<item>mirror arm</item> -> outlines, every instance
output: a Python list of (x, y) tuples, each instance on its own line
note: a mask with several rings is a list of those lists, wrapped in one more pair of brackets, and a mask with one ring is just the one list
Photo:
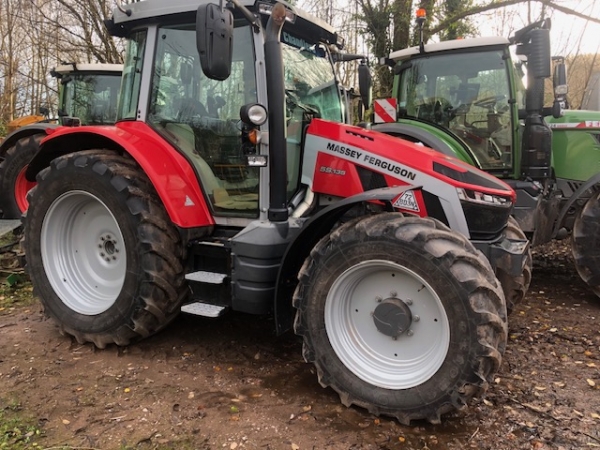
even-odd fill
[(228, 2), (233, 4), (235, 8), (239, 9), (248, 22), (251, 24), (254, 31), (256, 33), (260, 31), (260, 22), (258, 17), (256, 16), (237, 0), (227, 0)]

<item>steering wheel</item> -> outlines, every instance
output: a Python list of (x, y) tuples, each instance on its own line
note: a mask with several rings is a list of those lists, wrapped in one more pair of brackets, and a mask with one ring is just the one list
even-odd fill
[(505, 99), (507, 97), (504, 95), (499, 95), (495, 96), (491, 96), (483, 98), (474, 102), (473, 101), (473, 105), (484, 108), (488, 109), (492, 109), (496, 103), (500, 101)]
[(435, 101), (433, 113), (435, 122), (449, 128), (449, 122), (456, 117), (456, 111), (449, 102), (445, 101), (441, 102), (439, 99)]
[(204, 106), (201, 102), (192, 98), (183, 98), (178, 101), (177, 108), (177, 119), (181, 121), (188, 120), (195, 116), (199, 116), (208, 117), (208, 112)]

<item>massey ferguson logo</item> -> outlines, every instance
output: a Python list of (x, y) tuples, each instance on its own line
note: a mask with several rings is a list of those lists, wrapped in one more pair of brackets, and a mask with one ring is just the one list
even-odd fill
[(399, 176), (411, 180), (415, 180), (416, 176), (416, 173), (411, 171), (406, 168), (363, 151), (359, 151), (353, 148), (340, 145), (332, 142), (327, 142), (327, 150), (331, 152), (346, 156), (357, 161), (359, 164), (370, 166), (375, 170), (379, 169), (379, 172), (389, 172), (390, 174)]
[(413, 191), (405, 191), (392, 205), (397, 208), (419, 212), (420, 210), (416, 199)]

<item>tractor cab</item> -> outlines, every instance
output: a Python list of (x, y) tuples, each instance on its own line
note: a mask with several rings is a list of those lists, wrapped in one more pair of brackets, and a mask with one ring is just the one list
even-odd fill
[[(263, 67), (255, 62), (264, 58), (264, 34), (256, 32), (256, 25), (246, 20), (235, 10), (228, 77), (208, 77), (203, 68), (196, 38), (196, 11), (192, 10), (176, 24), (166, 22), (155, 27), (144, 26), (130, 33), (124, 66), (123, 90), (117, 116), (119, 121), (142, 120), (178, 150), (192, 165), (200, 180), (208, 204), (217, 221), (226, 221), (231, 217), (253, 220), (261, 215), (259, 196), (268, 197), (268, 179), (262, 165), (268, 165), (266, 156), (260, 164), (255, 157), (250, 165), (247, 157), (269, 151), (262, 142), (248, 142), (240, 146), (241, 135), (248, 136), (247, 127), (240, 120), (240, 110), (246, 105), (268, 105), (269, 86)], [(338, 52), (343, 42), (328, 24), (314, 23), (300, 12), (294, 15), (290, 9), (290, 19), (283, 26), (280, 43), (283, 59), (284, 94), (281, 100), (286, 105), (282, 112), (285, 129), (285, 174), (277, 173), (285, 179), (281, 202), (293, 208), (301, 202), (301, 171), (303, 135), (306, 127), (312, 118), (320, 118), (339, 123), (346, 122), (346, 99), (336, 77), (332, 47)], [(264, 28), (274, 5), (261, 2), (255, 11)], [(141, 2), (136, 8), (143, 10), (145, 3)], [(265, 141), (268, 134), (263, 126)]]
[(71, 63), (57, 66), (49, 73), (59, 81), (59, 92), (58, 115), (60, 124), (68, 126), (83, 125), (105, 125), (112, 124), (116, 121), (117, 104), (121, 78), (122, 64), (87, 64)]
[[(397, 62), (394, 71), (397, 75), (398, 115), (399, 120), (415, 120), (448, 130), (465, 143), (474, 163), (486, 171), (511, 170), (513, 165), (512, 148), (516, 145), (518, 124), (511, 119), (513, 112), (524, 108), (524, 89), (511, 70), (511, 60), (507, 50), (508, 40), (501, 38), (483, 38), (470, 42), (469, 52), (460, 51), (460, 41), (456, 41), (455, 49), (444, 43), (427, 45), (423, 54), (409, 50), (394, 52), (391, 56)], [(512, 84), (517, 87), (515, 97), (511, 93)]]
[(549, 24), (540, 22), (518, 31), (513, 38), (489, 37), (447, 41), (418, 46), (392, 52), (386, 62), (391, 65), (394, 75), (394, 99), (397, 103), (397, 122), (409, 128), (418, 129), (443, 140), (449, 148), (448, 152), (484, 170), (502, 178), (529, 178), (540, 180), (547, 176), (550, 163), (550, 130), (542, 118), (547, 112), (543, 106), (543, 80), (550, 75)]

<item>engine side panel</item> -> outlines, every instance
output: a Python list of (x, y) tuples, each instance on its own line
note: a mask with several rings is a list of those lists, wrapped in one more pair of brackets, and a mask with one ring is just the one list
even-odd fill
[[(344, 197), (375, 188), (389, 186), (422, 186), (422, 190), (438, 198), (447, 223), (452, 228), (469, 237), (467, 224), (456, 189), (460, 187), (493, 193), (514, 199), (514, 193), (509, 186), (495, 179), (490, 185), (485, 187), (461, 182), (447, 177), (434, 169), (434, 162), (439, 162), (462, 173), (471, 171), (487, 180), (490, 176), (453, 158), (416, 144), (378, 132), (314, 119), (307, 131), (302, 176), (302, 182), (310, 186), (314, 192)], [(419, 193), (394, 204), (398, 210), (422, 216), (429, 215), (422, 195)], [(369, 186), (365, 182), (365, 172), (377, 175), (369, 178)], [(379, 177), (379, 184), (372, 181)]]

